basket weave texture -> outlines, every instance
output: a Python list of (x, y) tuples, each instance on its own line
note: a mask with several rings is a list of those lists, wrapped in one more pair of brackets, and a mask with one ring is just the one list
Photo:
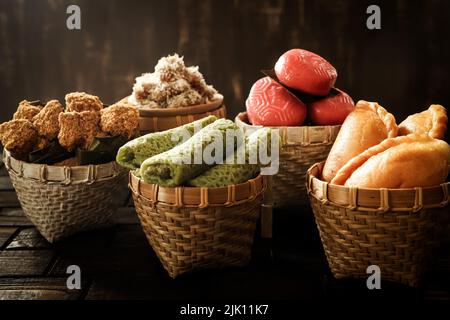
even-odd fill
[[(226, 107), (223, 103), (223, 95), (217, 95), (216, 99), (210, 103), (180, 108), (152, 109), (139, 109), (139, 126), (140, 134), (143, 135), (149, 133), (164, 131), (184, 125), (211, 115), (213, 115), (219, 118), (226, 118)], [(128, 104), (128, 96), (119, 101)]]
[(114, 162), (100, 165), (95, 165), (71, 167), (61, 167), (27, 163), (14, 158), (5, 150), (3, 155), (5, 164), (22, 207), (25, 214), (47, 240), (52, 243), (75, 233), (110, 225), (110, 218), (120, 204), (118, 200), (117, 193), (121, 191), (126, 183), (126, 171)]
[(375, 265), (380, 267), (382, 280), (388, 280), (402, 283), (414, 287), (420, 286), (421, 277), (431, 261), (434, 252), (443, 236), (449, 222), (448, 201), (449, 203), (448, 182), (435, 187), (403, 189), (369, 189), (331, 185), (319, 179), (324, 163), (314, 164), (308, 171), (307, 182), (311, 202), (320, 236), (331, 271), (336, 278), (365, 278), (369, 276), (366, 272), (368, 266)]
[(132, 192), (136, 209), (144, 231), (149, 242), (156, 253), (165, 269), (172, 278), (184, 273), (207, 268), (219, 268), (233, 266), (243, 266), (249, 263), (256, 224), (260, 214), (263, 193), (267, 186), (265, 177), (260, 176), (245, 183), (222, 188), (187, 188), (182, 187), (166, 188), (144, 182), (130, 173), (130, 188)]
[[(274, 207), (304, 205), (309, 203), (304, 181), (306, 173), (310, 166), (326, 159), (337, 136), (340, 126), (300, 126), (296, 127), (272, 127), (279, 130), (281, 141), (281, 147), (278, 173), (273, 177), (271, 187), (267, 192), (272, 194), (270, 197)], [(236, 124), (246, 131), (253, 130), (262, 126), (254, 126), (249, 124), (247, 116), (245, 112), (238, 114), (235, 120)]]
[(145, 115), (141, 113), (139, 120), (139, 126), (141, 135), (149, 133), (163, 131), (167, 130), (190, 123), (208, 116), (213, 115), (219, 118), (226, 118), (226, 109), (225, 105), (222, 105), (217, 108), (210, 111), (192, 114), (180, 115), (171, 115), (165, 116), (161, 115), (157, 116), (151, 116)]

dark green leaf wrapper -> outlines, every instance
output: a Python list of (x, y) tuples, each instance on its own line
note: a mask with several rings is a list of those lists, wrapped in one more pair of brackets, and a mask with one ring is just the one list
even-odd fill
[(75, 152), (70, 152), (61, 146), (57, 141), (53, 141), (46, 147), (42, 149), (31, 152), (28, 157), (28, 162), (38, 164), (44, 164), (51, 165), (70, 158), (75, 156)]
[(114, 137), (95, 137), (89, 149), (90, 150), (85, 150), (77, 149), (77, 157), (80, 165), (97, 164), (102, 164), (114, 161), (119, 148), (129, 140), (123, 136), (116, 136)]

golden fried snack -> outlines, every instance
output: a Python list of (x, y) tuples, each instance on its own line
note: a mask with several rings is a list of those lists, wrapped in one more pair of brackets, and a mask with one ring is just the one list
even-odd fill
[(446, 110), (443, 106), (439, 105), (431, 105), (428, 110), (408, 116), (399, 126), (399, 135), (405, 135), (413, 133), (421, 134), (424, 133), (429, 134), (432, 138), (439, 139), (443, 139), (447, 128), (447, 124), (448, 120)]
[(60, 130), (58, 137), (60, 145), (70, 151), (78, 147), (86, 150), (90, 146), (95, 136), (99, 130), (100, 114), (99, 112), (89, 111), (85, 111), (81, 112), (65, 112), (59, 114), (59, 120)]
[(25, 119), (17, 119), (4, 123), (0, 125), (0, 139), (5, 149), (6, 149), (12, 154), (19, 159), (26, 159), (28, 153), (32, 151), (37, 141), (37, 131), (34, 126), (31, 122)]
[(446, 180), (448, 173), (450, 162), (450, 146), (444, 141), (432, 138), (426, 134), (410, 134), (410, 135), (387, 139), (377, 145), (370, 148), (361, 154), (355, 157), (348, 162), (338, 172), (331, 182), (333, 184), (371, 188), (401, 188), (424, 187), (438, 185)]
[(99, 97), (82, 92), (74, 92), (72, 93), (66, 94), (65, 98), (67, 110), (66, 111), (70, 112), (74, 111), (78, 112), (89, 111), (99, 111), (103, 108), (103, 104), (99, 98)]
[(41, 108), (36, 106), (31, 105), (29, 101), (25, 100), (24, 100), (20, 102), (16, 112), (14, 113), (13, 118), (14, 120), (21, 119), (25, 119), (31, 121), (32, 121), (33, 117), (38, 114), (41, 110)]
[(102, 131), (107, 133), (113, 136), (121, 135), (130, 138), (136, 135), (139, 125), (139, 113), (136, 107), (131, 106), (127, 104), (118, 103), (105, 108), (101, 111), (101, 115), (100, 126)]
[(58, 135), (59, 129), (59, 114), (64, 111), (64, 107), (56, 100), (50, 100), (45, 106), (33, 119), (33, 123), (37, 130), (39, 135), (45, 139), (50, 141), (56, 139)]
[(340, 168), (346, 164), (350, 159), (371, 147), (378, 144), (386, 138), (396, 137), (398, 132), (398, 128), (396, 124), (394, 116), (388, 112), (382, 107), (376, 103), (363, 101), (362, 100), (357, 103), (355, 108), (347, 117), (342, 126), (334, 144), (326, 161), (322, 174), (323, 179), (328, 182), (332, 180)]

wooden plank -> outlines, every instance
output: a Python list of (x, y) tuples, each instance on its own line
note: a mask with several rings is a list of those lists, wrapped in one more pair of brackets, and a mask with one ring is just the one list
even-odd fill
[(132, 196), (131, 195), (127, 202), (127, 206), (130, 207), (134, 207), (134, 201)]
[[(99, 276), (107, 274), (117, 276), (123, 273), (138, 275), (146, 275), (162, 268), (160, 264), (143, 233), (140, 225), (120, 225), (115, 228), (112, 237), (105, 246), (93, 247), (88, 245), (82, 245), (75, 243), (73, 248), (68, 248), (59, 244), (59, 250), (62, 254), (58, 258), (55, 264), (50, 271), (50, 275), (59, 275), (64, 274), (67, 267), (72, 264), (78, 264), (87, 274)], [(95, 244), (95, 240), (90, 243)]]
[(144, 232), (140, 224), (136, 225), (119, 225), (116, 227), (116, 231), (110, 245), (113, 248), (133, 247), (134, 248), (138, 247), (143, 248), (150, 248)]
[(3, 208), (0, 212), (0, 226), (33, 226), (33, 225), (29, 219), (25, 216), (23, 210), (20, 208)]
[(122, 180), (121, 185), (117, 193), (117, 197), (119, 205), (122, 206), (126, 206), (131, 196), (131, 192), (129, 188), (128, 187), (128, 176), (124, 176)]
[(1, 147), (0, 150), (0, 175), (2, 175), (1, 173), (5, 172), (7, 170), (4, 170), (5, 168), (3, 160), (3, 147)]
[(50, 243), (42, 236), (36, 228), (27, 228), (22, 230), (21, 230), (19, 234), (15, 237), (7, 247), (7, 249), (15, 249), (36, 248), (45, 248), (49, 247)]
[(69, 253), (77, 252), (86, 253), (95, 252), (105, 250), (108, 246), (115, 232), (115, 227), (105, 228), (97, 229), (75, 234), (67, 238), (62, 239), (51, 246), (60, 252)]
[(14, 190), (10, 179), (9, 176), (0, 176), (0, 191), (9, 191)]
[(160, 301), (164, 300), (168, 301), (173, 300), (204, 300), (209, 298), (213, 288), (214, 274), (206, 272), (192, 274), (172, 280), (161, 268), (156, 271), (150, 271), (145, 275), (124, 274), (107, 277), (99, 277), (94, 280), (86, 296), (86, 300), (156, 300)]
[(66, 284), (67, 278), (2, 278), (0, 281), (0, 300), (75, 300), (80, 298), (84, 290), (87, 290), (88, 282), (82, 279), (81, 290), (72, 290), (68, 289)]
[(139, 219), (135, 210), (134, 207), (123, 207), (118, 209), (116, 213), (114, 214), (113, 219), (114, 223), (119, 224), (139, 224)]
[(424, 300), (429, 301), (450, 301), (450, 291), (448, 290), (427, 290), (424, 295)]
[(20, 205), (20, 203), (18, 199), (15, 191), (0, 191), (0, 207), (19, 207)]
[(17, 228), (13, 227), (0, 227), (0, 249), (3, 248), (3, 247), (10, 237), (17, 231)]
[(91, 285), (85, 299), (88, 300), (149, 300), (155, 293), (149, 288), (155, 288), (156, 283), (153, 278), (147, 278), (141, 279), (137, 282), (135, 277), (130, 277), (129, 281), (119, 280), (119, 281), (106, 278), (97, 280)]
[(261, 209), (261, 237), (266, 238), (272, 238), (273, 230), (272, 226), (273, 222), (272, 223), (273, 217), (273, 205), (269, 204), (262, 204)]
[(50, 250), (6, 250), (0, 252), (0, 276), (4, 277), (11, 276), (38, 276), (42, 275), (48, 266), (54, 254), (54, 252)]
[(163, 272), (162, 267), (151, 248), (144, 249), (139, 247), (135, 248), (130, 247), (125, 250), (124, 248), (111, 248), (99, 250), (64, 252), (57, 259), (49, 274), (56, 276), (65, 274), (68, 266), (75, 264), (79, 266), (84, 273), (90, 277), (95, 278), (107, 276), (112, 278), (120, 276), (124, 274), (135, 276), (144, 276), (153, 274)]

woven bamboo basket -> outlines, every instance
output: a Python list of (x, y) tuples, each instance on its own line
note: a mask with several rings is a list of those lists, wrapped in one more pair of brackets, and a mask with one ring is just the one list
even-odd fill
[[(272, 195), (266, 197), (272, 201), (274, 207), (304, 205), (308, 205), (309, 202), (304, 181), (306, 173), (309, 167), (315, 163), (325, 160), (329, 153), (341, 126), (308, 126), (286, 127), (273, 127), (280, 130), (281, 146), (279, 168), (279, 173), (272, 177), (271, 186), (267, 193)], [(254, 126), (249, 124), (246, 111), (237, 115), (235, 119), (236, 124), (245, 131), (254, 130), (261, 126)]]
[(4, 150), (3, 159), (22, 207), (25, 214), (47, 240), (52, 243), (78, 232), (111, 225), (110, 219), (112, 215), (119, 206), (117, 194), (126, 184), (126, 171), (115, 162), (99, 165), (94, 165), (67, 167), (27, 163), (13, 158), (9, 152)]
[(173, 278), (184, 273), (207, 268), (218, 268), (232, 266), (243, 266), (249, 263), (256, 224), (260, 214), (262, 196), (267, 186), (265, 177), (260, 176), (247, 182), (222, 188), (203, 188), (185, 187), (167, 188), (152, 184), (148, 184), (130, 173), (130, 181), (129, 185), (133, 195), (136, 210), (147, 238), (169, 275)]
[(449, 221), (449, 182), (433, 187), (402, 189), (370, 189), (332, 185), (319, 179), (324, 162), (313, 165), (308, 171), (307, 178), (308, 190), (316, 222), (331, 271), (336, 278), (368, 278), (367, 267), (374, 264), (380, 267), (382, 280), (388, 280), (402, 283), (414, 287), (419, 286), (421, 277), (432, 259), (434, 251), (442, 240)]
[[(214, 101), (204, 104), (180, 108), (148, 109), (139, 109), (139, 122), (140, 134), (143, 135), (149, 133), (163, 131), (171, 129), (201, 119), (210, 115), (214, 115), (219, 118), (226, 118), (226, 108), (223, 102), (223, 95), (218, 94)], [(123, 102), (128, 103), (128, 96), (120, 101)]]

